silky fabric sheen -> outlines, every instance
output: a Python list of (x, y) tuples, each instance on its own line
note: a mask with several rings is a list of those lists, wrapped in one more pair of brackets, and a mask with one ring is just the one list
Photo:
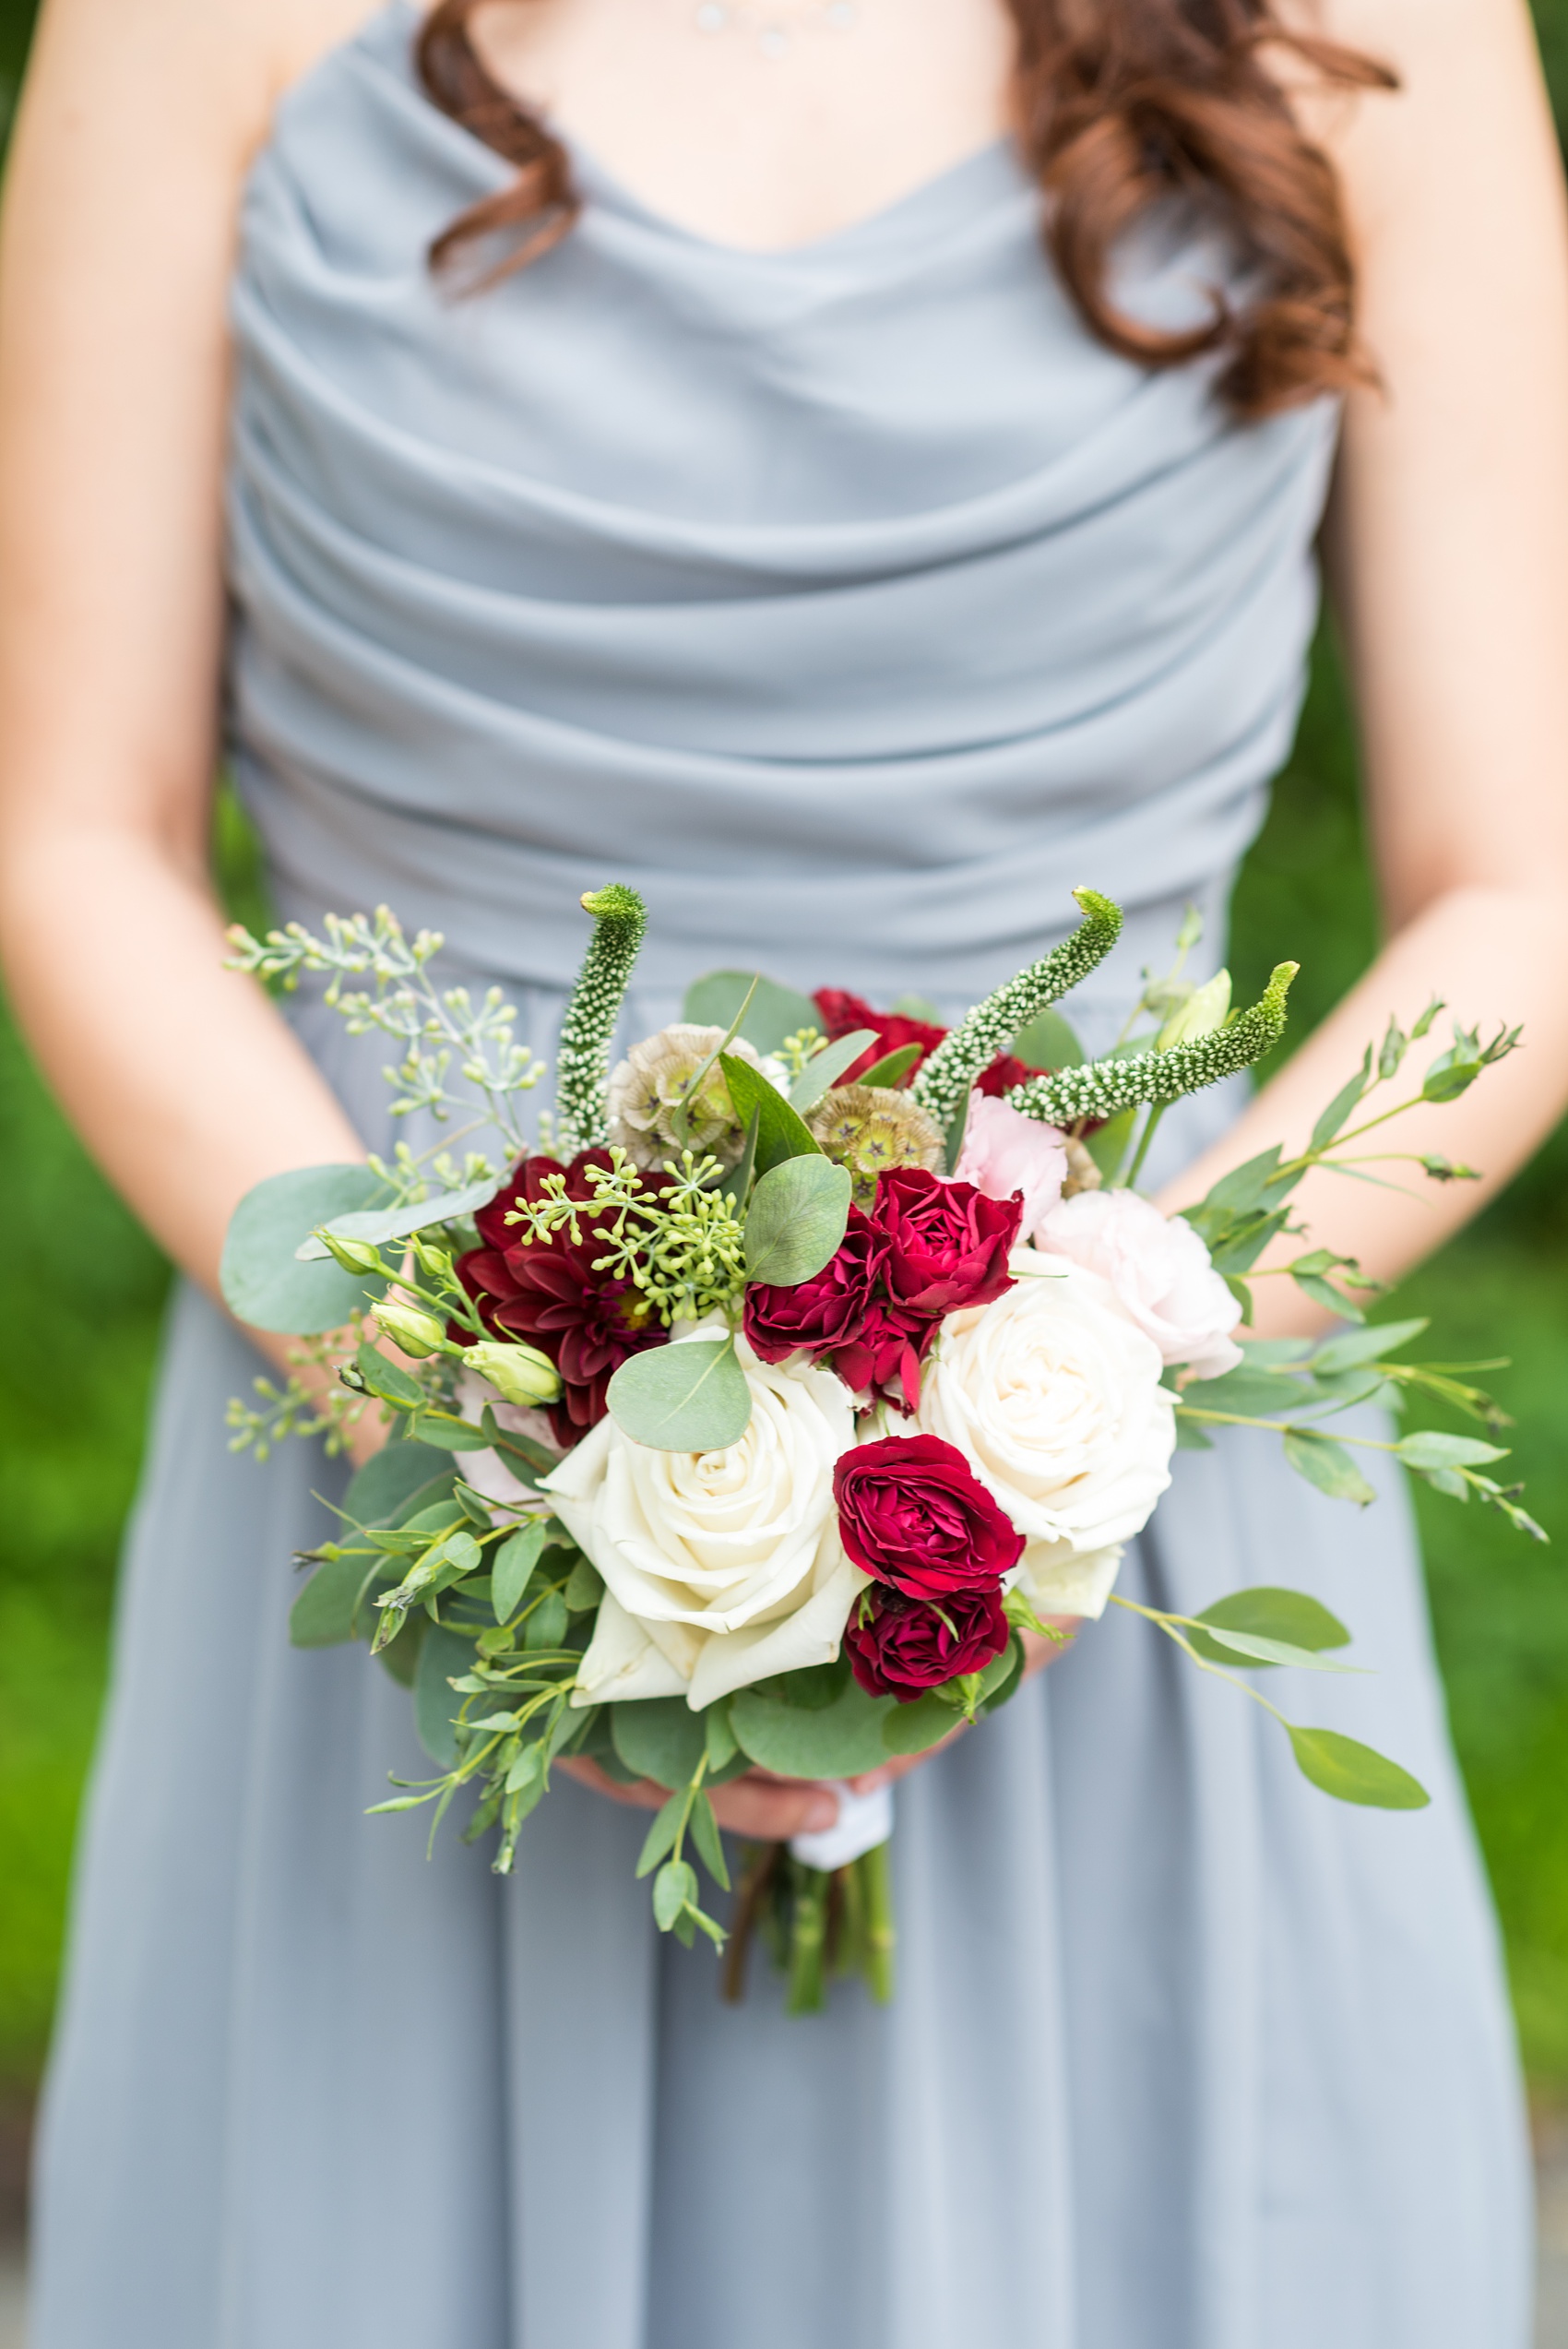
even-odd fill
[[(296, 1448), (260, 1467), (226, 1453), (220, 1406), (258, 1366), (244, 1340), (191, 1291), (179, 1294), (122, 1591), (113, 1694), (82, 1843), (72, 1961), (42, 2137), (36, 2349), (1525, 2349), (1527, 2171), (1497, 1949), (1445, 1734), (1404, 1495), (1359, 1515), (1297, 1483), (1263, 1438), (1185, 1455), (1121, 1587), (1183, 1611), (1256, 1580), (1299, 1584), (1345, 1616), (1375, 1677), (1291, 1687), (1292, 1710), (1390, 1749), (1433, 1789), (1430, 1811), (1396, 1818), (1334, 1806), (1301, 1781), (1274, 1723), (1115, 1613), (1006, 1709), (899, 1790), (900, 1981), (888, 2011), (841, 1984), (825, 2018), (790, 2021), (760, 1955), (741, 2008), (719, 2003), (713, 1955), (659, 1939), (632, 1870), (646, 1821), (564, 1783), (528, 1825), (511, 1881), (446, 1829), (427, 1862), (420, 1818), (365, 1818), (389, 1771), (421, 1775), (407, 1698), (362, 1651), (290, 1649), (291, 1553), (322, 1538), (342, 1473)], [(1087, 337), (1041, 257), (1036, 193), (999, 144), (856, 227), (788, 255), (734, 253), (659, 220), (579, 155), (584, 217), (556, 252), (470, 301), (431, 280), (429, 239), (509, 168), (426, 103), (410, 71), (411, 12), (395, 6), (288, 95), (246, 189), (234, 299), (230, 739), (285, 911), (395, 907), (446, 933), (452, 968), (509, 987), (545, 1059), (586, 932), (579, 892), (618, 877), (643, 890), (652, 917), (627, 1032), (672, 1017), (688, 978), (719, 964), (961, 1007), (1066, 928), (1081, 881), (1126, 902), (1129, 937), (1075, 1007), (1099, 1045), (1192, 896), (1216, 916), (1293, 727), (1316, 594), (1310, 554), (1335, 434), (1327, 404), (1240, 429), (1201, 368), (1145, 375)], [(1225, 257), (1170, 220), (1125, 256), (1123, 294), (1148, 316), (1193, 316)], [(291, 1016), (369, 1139), (386, 1140), (384, 1050), (305, 997)], [(1210, 1095), (1165, 1121), (1166, 1164), (1215, 1132), (1234, 1103)]]

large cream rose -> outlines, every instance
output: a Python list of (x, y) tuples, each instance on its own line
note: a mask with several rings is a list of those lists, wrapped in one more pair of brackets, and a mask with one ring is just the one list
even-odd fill
[(1158, 1347), (1129, 1317), (1108, 1282), (1069, 1260), (1019, 1247), (1009, 1260), (1017, 1283), (992, 1304), (952, 1315), (922, 1377), (920, 1425), (955, 1445), (1027, 1540), (1018, 1581), (1039, 1611), (1096, 1616), (1103, 1612), (1123, 1544), (1143, 1528), (1167, 1485), (1175, 1438), (1173, 1399), (1159, 1384), (1163, 1366)]
[[(607, 1588), (573, 1700), (576, 1705), (683, 1694), (695, 1710), (755, 1680), (835, 1659), (853, 1599), (867, 1579), (848, 1560), (839, 1543), (832, 1482), (835, 1461), (855, 1442), (851, 1397), (836, 1376), (809, 1366), (764, 1365), (742, 1337), (736, 1348), (752, 1396), (752, 1420), (742, 1438), (729, 1449), (700, 1454), (669, 1452), (636, 1444), (606, 1417), (542, 1483), (564, 1523), (603, 1577)], [(684, 1338), (717, 1334), (707, 1325), (682, 1333)]]

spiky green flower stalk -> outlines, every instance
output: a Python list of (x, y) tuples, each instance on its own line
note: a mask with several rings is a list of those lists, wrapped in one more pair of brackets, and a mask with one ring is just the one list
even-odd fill
[(1067, 939), (971, 1009), (922, 1065), (909, 1090), (942, 1131), (947, 1130), (978, 1078), (1031, 1019), (1058, 1001), (1095, 968), (1115, 944), (1122, 929), (1123, 912), (1113, 900), (1082, 887), (1072, 893), (1087, 918)]
[(611, 1052), (624, 997), (646, 927), (646, 906), (636, 892), (624, 885), (613, 884), (581, 898), (596, 925), (564, 1015), (556, 1062), (556, 1149), (563, 1157), (610, 1143), (607, 1102)]
[(1287, 961), (1276, 967), (1261, 999), (1220, 1030), (1192, 1042), (1121, 1059), (1106, 1059), (1031, 1079), (1005, 1095), (1010, 1105), (1027, 1115), (1065, 1128), (1086, 1118), (1104, 1119), (1144, 1104), (1164, 1104), (1205, 1088), (1256, 1062), (1277, 1042), (1284, 1030), (1288, 993), (1300, 966)]

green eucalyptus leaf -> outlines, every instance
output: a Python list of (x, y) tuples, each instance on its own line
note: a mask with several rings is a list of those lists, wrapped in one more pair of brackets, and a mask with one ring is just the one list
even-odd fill
[(1330, 1496), (1348, 1500), (1364, 1507), (1376, 1499), (1375, 1490), (1358, 1467), (1348, 1449), (1334, 1439), (1307, 1429), (1294, 1428), (1287, 1433), (1283, 1441), (1286, 1457), (1292, 1468)]
[(229, 1224), (219, 1275), (224, 1301), (237, 1319), (257, 1329), (294, 1335), (315, 1335), (339, 1328), (368, 1298), (384, 1293), (385, 1282), (347, 1271), (328, 1257), (318, 1262), (301, 1263), (296, 1251), (316, 1227), (386, 1196), (386, 1186), (367, 1165), (342, 1163), (293, 1170), (267, 1179), (244, 1195)]
[(417, 1412), (424, 1400), (423, 1389), (414, 1378), (386, 1357), (368, 1340), (358, 1347), (355, 1358), (355, 1367), (365, 1389), (372, 1394), (402, 1412)]
[(1268, 1195), (1277, 1174), (1282, 1153), (1280, 1145), (1276, 1145), (1228, 1173), (1213, 1186), (1193, 1215), (1239, 1217), (1252, 1214), (1273, 1203)]
[(809, 1060), (790, 1087), (790, 1102), (799, 1113), (814, 1107), (856, 1061), (878, 1041), (876, 1031), (861, 1029), (834, 1041)]
[(918, 1043), (905, 1045), (884, 1055), (868, 1067), (857, 1081), (863, 1086), (874, 1089), (897, 1089), (921, 1057), (923, 1047)]
[(707, 1731), (703, 1715), (693, 1711), (682, 1697), (619, 1701), (607, 1707), (614, 1749), (624, 1767), (637, 1776), (671, 1789), (686, 1787), (705, 1757)]
[(576, 1559), (564, 1586), (563, 1595), (568, 1610), (574, 1614), (592, 1613), (596, 1610), (603, 1594), (604, 1585), (599, 1571), (586, 1556), (580, 1556)]
[(414, 1440), (452, 1453), (492, 1449), (490, 1438), (483, 1429), (455, 1415), (437, 1410), (421, 1410), (410, 1423)]
[(721, 1700), (707, 1708), (701, 1717), (705, 1726), (706, 1755), (710, 1771), (724, 1769), (737, 1753), (737, 1742), (730, 1723), (728, 1706)]
[(952, 1706), (929, 1694), (907, 1703), (896, 1703), (885, 1722), (882, 1735), (885, 1754), (915, 1755), (928, 1750), (954, 1733), (960, 1720)]
[(1226, 1651), (1229, 1662), (1240, 1657), (1249, 1663), (1270, 1666), (1287, 1665), (1338, 1674), (1357, 1674), (1362, 1669), (1326, 1660), (1306, 1649), (1260, 1635), (1226, 1630), (1216, 1627), (1209, 1636), (1209, 1642)]
[(720, 1062), (737, 1116), (748, 1123), (754, 1114), (759, 1121), (754, 1163), (759, 1174), (791, 1158), (823, 1153), (797, 1112), (759, 1070), (731, 1054), (720, 1055)]
[[(1299, 1650), (1314, 1652), (1348, 1644), (1350, 1633), (1324, 1605), (1306, 1593), (1271, 1586), (1256, 1586), (1226, 1594), (1198, 1615), (1197, 1622), (1233, 1632), (1286, 1643)], [(1185, 1635), (1195, 1651), (1208, 1661), (1224, 1663), (1230, 1659), (1205, 1632), (1188, 1627)]]
[(1336, 1799), (1369, 1806), (1398, 1810), (1427, 1807), (1431, 1798), (1419, 1782), (1400, 1766), (1360, 1742), (1326, 1729), (1286, 1725), (1298, 1765), (1310, 1782)]
[(472, 1642), (442, 1627), (432, 1625), (427, 1628), (415, 1675), (414, 1699), (415, 1723), (420, 1741), (432, 1759), (444, 1769), (452, 1769), (459, 1757), (455, 1722), (463, 1699), (448, 1682), (468, 1673), (475, 1655)]
[(1371, 1077), (1372, 1054), (1369, 1046), (1361, 1067), (1334, 1098), (1313, 1126), (1309, 1146), (1313, 1151), (1324, 1148), (1341, 1129), (1362, 1097)]
[(1310, 1357), (1313, 1373), (1332, 1375), (1380, 1360), (1423, 1332), (1430, 1326), (1427, 1318), (1418, 1318), (1354, 1330), (1332, 1337)]
[(1195, 1421), (1178, 1411), (1176, 1417), (1176, 1448), (1181, 1450), (1211, 1451), (1215, 1449), (1212, 1439)]
[(814, 1277), (830, 1262), (843, 1241), (852, 1193), (851, 1178), (848, 1169), (821, 1156), (789, 1158), (758, 1178), (745, 1223), (744, 1245), (748, 1281), (778, 1286), (794, 1286)]
[(408, 1439), (386, 1443), (353, 1476), (342, 1503), (347, 1518), (362, 1525), (388, 1524), (425, 1485), (448, 1473), (448, 1463), (440, 1451)]
[(758, 973), (724, 971), (709, 973), (695, 982), (686, 993), (681, 1016), (685, 1022), (728, 1030), (754, 986), (750, 1007), (737, 1032), (761, 1054), (776, 1054), (789, 1038), (810, 1027), (821, 1029), (823, 1017), (811, 999)]
[(356, 1636), (356, 1618), (368, 1580), (385, 1589), (395, 1586), (399, 1578), (397, 1567), (389, 1563), (378, 1570), (376, 1552), (354, 1547), (319, 1566), (295, 1599), (290, 1612), (289, 1631), (291, 1644), (301, 1649), (320, 1648), (347, 1643)]
[(731, 1723), (739, 1744), (755, 1764), (785, 1778), (848, 1778), (876, 1768), (887, 1759), (883, 1727), (894, 1707), (892, 1699), (872, 1699), (851, 1679), (831, 1705), (817, 1711), (784, 1704), (754, 1689), (742, 1689), (731, 1701)]
[(1420, 1471), (1445, 1470), (1483, 1465), (1508, 1457), (1505, 1449), (1475, 1438), (1431, 1430), (1419, 1430), (1405, 1437), (1396, 1447), (1396, 1456), (1408, 1467)]
[(656, 1922), (661, 1930), (668, 1931), (674, 1927), (688, 1909), (695, 1907), (698, 1893), (698, 1885), (695, 1871), (686, 1861), (665, 1861), (655, 1878), (653, 1902)]
[(731, 1890), (731, 1879), (725, 1859), (716, 1813), (707, 1792), (699, 1792), (691, 1806), (690, 1828), (694, 1842), (700, 1857), (710, 1875), (722, 1890)]
[(684, 1807), (684, 1795), (683, 1791), (673, 1794), (657, 1813), (645, 1839), (636, 1869), (636, 1876), (640, 1878), (651, 1873), (673, 1849)]
[(551, 1528), (548, 1520), (538, 1520), (511, 1533), (493, 1555), (492, 1568), (492, 1602), (497, 1625), (509, 1623), (519, 1606)]
[(1039, 1014), (1014, 1037), (1012, 1055), (1032, 1069), (1054, 1072), (1063, 1068), (1083, 1065), (1087, 1055), (1070, 1022), (1057, 1010), (1048, 1009)]
[(738, 1207), (744, 1202), (754, 1178), (761, 1110), (754, 1107), (748, 1120), (741, 1157), (719, 1184), (719, 1190)]
[(529, 1612), (522, 1628), (523, 1645), (529, 1651), (554, 1651), (562, 1646), (569, 1627), (569, 1616), (564, 1597), (559, 1592), (550, 1591)]
[[(505, 1178), (490, 1178), (431, 1197), (422, 1202), (382, 1210), (368, 1209), (320, 1219), (318, 1225), (340, 1239), (357, 1239), (378, 1246), (472, 1213), (490, 1203), (503, 1187)], [(331, 1258), (327, 1245), (313, 1234), (294, 1251), (301, 1263)]]
[(608, 1389), (609, 1408), (618, 1425), (631, 1439), (650, 1448), (695, 1453), (724, 1449), (740, 1440), (751, 1420), (751, 1397), (731, 1338), (671, 1343), (631, 1357), (613, 1376)]

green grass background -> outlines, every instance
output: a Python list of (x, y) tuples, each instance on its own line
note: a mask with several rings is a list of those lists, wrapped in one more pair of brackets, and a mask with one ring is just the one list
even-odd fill
[[(0, 1028), (0, 2085), (25, 2091), (42, 2059), (60, 1954), (72, 1834), (101, 1695), (117, 1545), (135, 1481), (167, 1272), (158, 1255), (74, 1143), (8, 1025)], [(1502, 1914), (1527, 2065), (1542, 2094), (1568, 2094), (1568, 1452), (1560, 1430), (1568, 1401), (1568, 1145), (1560, 1135), (1501, 1201), (1402, 1290), (1392, 1310), (1432, 1312), (1445, 1357), (1510, 1353), (1515, 1367), (1495, 1381), (1516, 1422), (1516, 1464), (1555, 1548), (1528, 1545), (1494, 1519), (1418, 1490), (1437, 1628), (1455, 1734)], [(1359, 814), (1354, 732), (1330, 641), (1320, 643), (1299, 745), (1236, 894), (1233, 963), (1244, 999), (1281, 953), (1301, 959), (1299, 1035), (1371, 960), (1376, 929)], [(1568, 116), (1568, 0), (1539, 0), (1542, 40), (1560, 121)], [(23, 0), (0, 0), (0, 95), (16, 82), (31, 13)], [(251, 877), (243, 831), (225, 817), (218, 853), (230, 888), (247, 892)]]

